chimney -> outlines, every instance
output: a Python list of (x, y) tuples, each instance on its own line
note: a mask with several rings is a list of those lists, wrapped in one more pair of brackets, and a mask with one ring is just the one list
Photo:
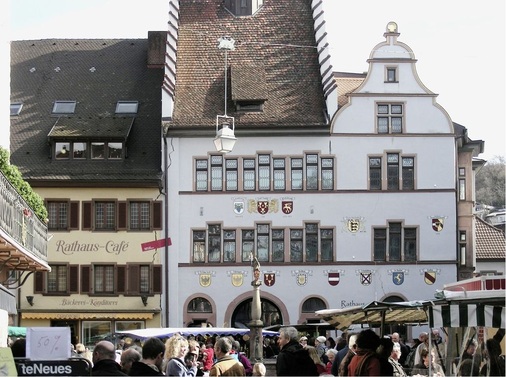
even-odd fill
[(165, 60), (165, 54), (167, 35), (167, 31), (148, 31), (148, 59), (147, 63), (149, 68), (163, 68)]

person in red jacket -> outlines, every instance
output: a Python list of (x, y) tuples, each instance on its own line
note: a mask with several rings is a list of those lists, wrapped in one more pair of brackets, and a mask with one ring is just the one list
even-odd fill
[(208, 372), (209, 372), (214, 362), (214, 346), (212, 343), (208, 343), (203, 351), (206, 355), (207, 356), (202, 359), (203, 364), (203, 371)]

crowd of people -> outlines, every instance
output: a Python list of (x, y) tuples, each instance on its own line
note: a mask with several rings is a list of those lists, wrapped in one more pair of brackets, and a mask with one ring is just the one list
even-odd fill
[[(494, 337), (478, 344), (473, 338), (469, 340), (460, 357), (453, 360), (452, 370), (446, 373), (445, 368), (446, 347), (438, 329), (433, 329), (431, 336), (422, 331), (411, 347), (404, 343), (397, 332), (383, 338), (370, 328), (356, 333), (344, 334), (336, 340), (322, 336), (312, 339), (305, 336), (300, 337), (297, 329), (293, 327), (281, 327), (277, 339), (264, 338), (264, 359), (272, 358), (277, 376), (392, 376), (396, 377), (415, 376), (430, 376), (442, 377), (446, 375), (469, 376), (505, 376), (505, 363), (500, 344), (504, 336), (504, 329), (499, 330)], [(177, 376), (186, 377), (209, 376), (267, 376), (267, 367), (262, 363), (252, 363), (241, 349), (243, 344), (231, 336), (186, 338), (178, 333), (164, 340), (154, 337), (136, 343), (121, 341), (116, 345), (106, 340), (99, 341), (91, 351), (79, 343), (72, 347), (72, 356), (86, 358), (91, 366), (91, 374), (95, 376)], [(10, 345), (14, 357), (25, 357), (25, 346), (23, 338)], [(429, 348), (429, 338), (434, 343)]]

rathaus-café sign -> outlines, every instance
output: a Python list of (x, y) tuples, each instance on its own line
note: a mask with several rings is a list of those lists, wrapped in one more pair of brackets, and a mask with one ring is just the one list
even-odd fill
[(87, 243), (76, 241), (69, 243), (62, 240), (56, 241), (56, 252), (60, 252), (66, 255), (71, 255), (75, 253), (82, 252), (95, 252), (104, 251), (108, 253), (118, 255), (123, 252), (126, 252), (129, 246), (129, 242), (123, 241), (118, 243), (113, 241), (108, 241), (104, 244), (96, 243)]

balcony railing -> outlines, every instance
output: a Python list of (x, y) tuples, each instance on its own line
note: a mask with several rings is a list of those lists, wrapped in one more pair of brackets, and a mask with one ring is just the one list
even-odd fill
[[(47, 269), (47, 225), (41, 221), (4, 175), (0, 171), (0, 240), (4, 243), (0, 247), (0, 265), (7, 263), (12, 270), (13, 265), (15, 269)], [(7, 262), (10, 260), (16, 260), (20, 268), (15, 268), (16, 263)]]

